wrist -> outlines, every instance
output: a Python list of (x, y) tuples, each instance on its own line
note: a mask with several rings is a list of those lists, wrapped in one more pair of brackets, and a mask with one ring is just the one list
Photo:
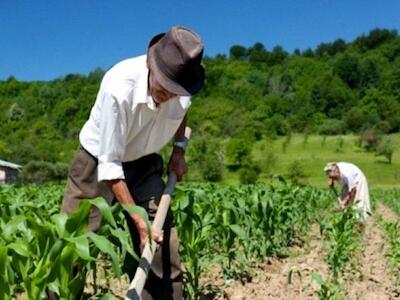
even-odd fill
[(144, 221), (140, 214), (135, 213), (130, 215), (132, 219), (136, 226), (137, 225), (141, 225)]
[(185, 154), (185, 150), (179, 147), (173, 147), (172, 154), (174, 156), (183, 156)]
[(188, 143), (188, 139), (184, 137), (182, 138), (184, 139), (175, 140), (173, 144), (174, 151), (175, 149), (179, 149), (183, 151), (183, 153), (186, 149)]

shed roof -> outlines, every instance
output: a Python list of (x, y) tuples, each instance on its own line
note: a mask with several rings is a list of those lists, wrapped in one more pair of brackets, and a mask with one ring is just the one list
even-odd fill
[(0, 161), (0, 166), (6, 167), (14, 169), (20, 169), (23, 167), (20, 165), (9, 162), (1, 160)]

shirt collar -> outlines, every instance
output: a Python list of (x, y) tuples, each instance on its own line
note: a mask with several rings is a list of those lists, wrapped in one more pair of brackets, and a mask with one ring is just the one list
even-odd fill
[(145, 66), (144, 64), (143, 69), (140, 73), (137, 83), (137, 84), (134, 101), (138, 104), (142, 103), (147, 105), (151, 110), (157, 110), (157, 107), (151, 96), (148, 91), (148, 80), (149, 70), (146, 65)]

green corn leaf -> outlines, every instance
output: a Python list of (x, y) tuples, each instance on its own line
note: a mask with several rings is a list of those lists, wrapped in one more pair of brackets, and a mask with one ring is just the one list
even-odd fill
[(90, 210), (91, 204), (90, 202), (86, 200), (82, 200), (78, 209), (71, 215), (69, 217), (66, 222), (66, 226), (65, 227), (67, 232), (71, 234), (75, 232), (76, 233), (81, 233), (85, 231), (88, 223), (88, 218)]
[(188, 197), (184, 194), (183, 193), (181, 197), (177, 196), (177, 198), (179, 202), (179, 208), (182, 210), (186, 209), (189, 206), (190, 202)]
[(28, 248), (26, 244), (22, 242), (13, 242), (15, 243), (10, 243), (8, 246), (9, 249), (11, 249), (20, 255), (25, 257), (29, 257), (30, 255)]
[(131, 239), (130, 235), (120, 228), (116, 228), (118, 229), (111, 229), (111, 232), (113, 236), (117, 237), (121, 244), (124, 250), (128, 252), (130, 254), (137, 260), (139, 260), (139, 258), (135, 252), (133, 250), (131, 246)]
[(64, 239), (74, 244), (76, 252), (77, 255), (83, 259), (87, 261), (93, 261), (96, 259), (90, 255), (89, 241), (88, 240), (87, 236), (83, 235), (81, 236), (69, 238)]
[[(3, 278), (3, 280), (6, 280), (7, 274), (7, 269), (8, 255), (7, 253), (8, 251), (6, 246), (0, 246), (0, 278)], [(0, 286), (2, 285), (4, 284), (0, 284)]]
[(119, 257), (118, 256), (116, 252), (114, 251), (112, 243), (102, 236), (100, 236), (92, 232), (88, 232), (87, 234), (95, 244), (97, 248), (98, 248), (103, 252), (107, 254), (111, 257), (114, 270), (117, 276), (120, 276), (122, 272), (121, 270)]
[(149, 222), (148, 214), (147, 213), (145, 209), (139, 206), (135, 205), (136, 206), (128, 205), (124, 205), (123, 203), (122, 207), (130, 214), (138, 214), (143, 218), (145, 222)]
[(8, 258), (7, 251), (7, 247), (3, 246), (0, 246), (0, 300), (6, 299), (10, 299), (11, 292), (11, 288), (12, 280), (10, 283), (7, 270)]
[(231, 224), (233, 225), (229, 225), (230, 229), (238, 236), (242, 238), (245, 238), (246, 236), (246, 234), (239, 225), (235, 224)]
[(313, 272), (311, 277), (313, 281), (317, 282), (319, 285), (323, 285), (324, 283), (323, 279), (322, 279), (321, 275), (315, 272)]
[(66, 224), (66, 223), (68, 219), (68, 215), (63, 213), (59, 213), (52, 216), (51, 219), (52, 221), (55, 225), (56, 230), (59, 237), (63, 237), (64, 235)]
[(61, 296), (68, 294), (69, 289), (69, 285), (71, 278), (70, 278), (74, 264), (74, 247), (71, 245), (66, 245), (68, 246), (64, 247), (61, 253), (60, 258), (60, 262), (59, 283), (59, 288)]
[(91, 204), (96, 206), (100, 211), (103, 217), (111, 226), (115, 228), (116, 227), (116, 223), (111, 211), (111, 209), (107, 202), (102, 198), (97, 198), (89, 201)]
[(23, 229), (25, 226), (25, 222), (26, 218), (23, 216), (14, 216), (2, 229), (2, 238), (3, 238), (7, 241), (11, 242), (14, 238), (13, 236), (15, 235), (17, 231)]
[(113, 294), (109, 293), (107, 293), (103, 295), (100, 299), (101, 300), (106, 300), (113, 299)]

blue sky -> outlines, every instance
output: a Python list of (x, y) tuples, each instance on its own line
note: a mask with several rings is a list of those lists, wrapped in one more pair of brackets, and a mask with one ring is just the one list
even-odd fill
[(12, 75), (21, 80), (50, 80), (71, 73), (79, 73), (86, 74), (97, 67), (107, 68), (122, 59), (145, 53), (149, 39), (157, 33), (166, 31), (172, 26), (178, 24), (190, 27), (201, 35), (205, 44), (205, 54), (212, 56), (218, 53), (228, 53), (231, 45), (238, 44), (248, 47), (259, 41), (269, 49), (278, 44), (288, 50), (314, 48), (321, 42), (330, 42), (340, 37), (348, 41), (376, 27), (400, 30), (400, 0), (371, 1), (367, 0), (283, 0), (266, 1), (212, 0), (195, 1), (185, 0), (162, 1), (110, 0), (0, 0), (0, 81)]

